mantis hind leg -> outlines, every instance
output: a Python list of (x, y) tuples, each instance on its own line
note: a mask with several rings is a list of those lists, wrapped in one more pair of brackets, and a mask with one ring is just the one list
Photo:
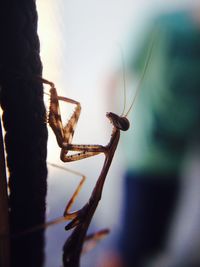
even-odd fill
[(72, 196), (68, 202), (66, 206), (63, 214), (64, 220), (70, 220), (74, 219), (78, 216), (81, 209), (76, 211), (71, 212), (72, 207), (86, 179), (86, 176), (79, 172), (63, 167), (53, 163), (49, 163), (48, 161), (48, 165), (61, 169), (68, 172), (82, 177), (80, 182), (79, 183)]
[(94, 248), (97, 244), (99, 242), (104, 238), (110, 233), (110, 230), (106, 228), (107, 229), (102, 229), (98, 231), (93, 233), (86, 236), (85, 239), (82, 251), (83, 254), (88, 252)]

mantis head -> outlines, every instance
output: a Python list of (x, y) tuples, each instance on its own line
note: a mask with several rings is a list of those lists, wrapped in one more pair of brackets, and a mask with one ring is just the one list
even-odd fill
[(129, 129), (130, 125), (129, 121), (126, 117), (120, 116), (117, 115), (117, 114), (110, 112), (109, 111), (106, 115), (107, 117), (113, 125), (115, 127), (120, 130), (125, 131), (127, 131)]

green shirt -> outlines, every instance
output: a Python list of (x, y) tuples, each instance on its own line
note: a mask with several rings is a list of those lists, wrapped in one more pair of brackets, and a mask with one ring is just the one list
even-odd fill
[(140, 48), (136, 58), (130, 55), (128, 64), (130, 72), (137, 72), (141, 75), (150, 42), (152, 34), (156, 28), (156, 33), (150, 62), (137, 99), (135, 105), (134, 109), (129, 116), (131, 123), (131, 129), (123, 136), (124, 152), (128, 170), (151, 173), (170, 173), (178, 171), (182, 162), (186, 147), (191, 140), (199, 138), (200, 122), (200, 28), (188, 13), (181, 12), (179, 13), (169, 14), (163, 15), (156, 19), (148, 33), (144, 42)]

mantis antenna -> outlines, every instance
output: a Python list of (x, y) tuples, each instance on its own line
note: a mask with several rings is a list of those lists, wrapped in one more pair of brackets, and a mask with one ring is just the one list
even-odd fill
[(126, 105), (126, 79), (125, 64), (124, 55), (123, 50), (120, 44), (118, 44), (120, 52), (122, 65), (122, 71), (123, 81), (124, 93), (124, 97), (123, 110), (121, 115), (122, 117), (125, 111)]
[(122, 61), (123, 71), (124, 89), (124, 106), (122, 116), (127, 117), (132, 108), (134, 104), (138, 94), (141, 87), (141, 85), (144, 79), (147, 69), (148, 68), (151, 57), (154, 44), (154, 38), (153, 40), (148, 51), (146, 61), (145, 59), (145, 64), (143, 69), (142, 74), (140, 78), (137, 86), (136, 89), (132, 102), (127, 112), (124, 115), (125, 110), (126, 100), (126, 90), (125, 73), (125, 66), (123, 53), (121, 48), (120, 50), (121, 50)]

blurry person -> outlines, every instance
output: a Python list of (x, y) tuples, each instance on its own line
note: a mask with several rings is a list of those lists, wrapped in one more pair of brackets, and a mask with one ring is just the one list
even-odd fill
[(185, 161), (183, 173), (181, 179), (181, 189), (179, 198), (178, 202), (178, 206), (176, 209), (175, 215), (170, 226), (169, 232), (165, 247), (163, 251), (148, 264), (148, 267), (200, 267), (200, 256), (199, 252), (200, 246), (200, 181), (200, 149), (199, 144), (194, 144), (194, 146), (191, 146)]
[[(138, 53), (130, 54), (125, 66), (130, 78), (136, 74), (140, 77), (144, 67), (147, 53), (152, 37), (155, 38), (151, 58), (133, 110), (129, 115), (131, 123), (131, 128), (123, 137), (123, 154), (125, 158), (126, 170), (124, 177), (124, 201), (123, 206), (124, 212), (121, 232), (119, 238), (118, 254), (111, 254), (108, 265), (104, 260), (103, 267), (111, 266), (116, 267), (141, 267), (148, 266), (149, 260), (164, 249), (166, 238), (179, 195), (181, 183), (181, 174), (187, 153), (191, 144), (199, 144), (200, 130), (200, 22), (197, 10), (194, 12), (189, 10), (159, 15), (144, 34), (144, 41), (140, 43)], [(160, 265), (158, 260), (155, 266), (164, 267), (172, 267), (167, 265)], [(137, 39), (132, 41), (136, 43)], [(193, 265), (185, 265), (189, 267)]]

